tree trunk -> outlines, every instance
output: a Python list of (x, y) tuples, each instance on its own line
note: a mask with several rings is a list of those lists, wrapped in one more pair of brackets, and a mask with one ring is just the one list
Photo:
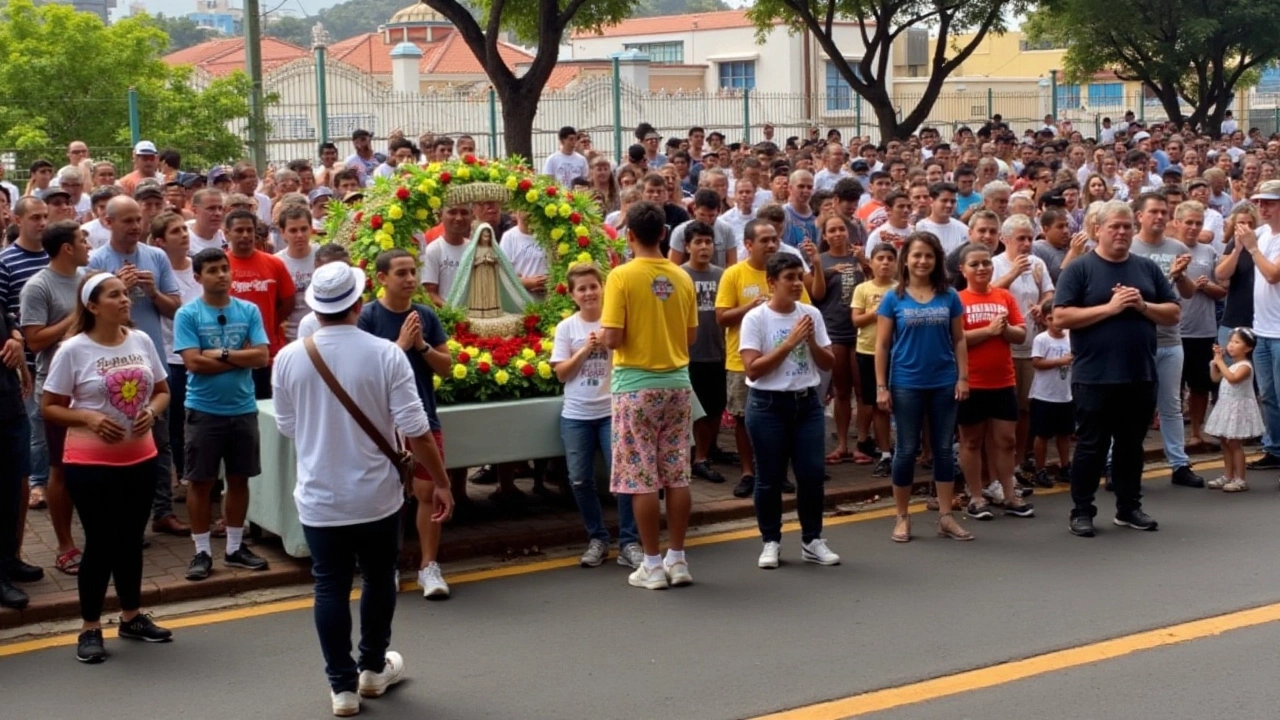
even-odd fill
[(896, 111), (891, 100), (882, 87), (875, 87), (865, 99), (872, 108), (877, 118), (881, 134), (880, 143), (896, 139), (903, 139), (909, 132), (904, 132), (898, 120)]
[(529, 93), (522, 85), (520, 80), (505, 88), (494, 86), (501, 102), (501, 113), (504, 125), (503, 132), (506, 156), (521, 156), (532, 167), (537, 166), (533, 156), (532, 137), (533, 127), (538, 105), (539, 93)]

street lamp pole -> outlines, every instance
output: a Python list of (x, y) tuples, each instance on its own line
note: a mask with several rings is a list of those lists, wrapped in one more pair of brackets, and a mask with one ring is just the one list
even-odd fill
[(261, 21), (259, 0), (245, 0), (244, 5), (245, 41), (245, 51), (247, 70), (251, 83), (249, 102), (250, 115), (249, 130), (249, 143), (250, 157), (260, 177), (265, 173), (267, 161), (266, 152), (266, 125), (263, 104), (263, 77), (261, 53)]

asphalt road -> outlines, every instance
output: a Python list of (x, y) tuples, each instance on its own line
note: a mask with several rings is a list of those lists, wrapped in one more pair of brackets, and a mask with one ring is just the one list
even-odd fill
[[(1084, 540), (1067, 534), (1067, 496), (1037, 497), (1037, 519), (1000, 518), (990, 523), (965, 522), (979, 537), (965, 544), (934, 537), (927, 514), (916, 518), (914, 542), (901, 546), (890, 543), (891, 518), (831, 524), (826, 536), (845, 564), (824, 568), (800, 563), (797, 532), (784, 536), (782, 569), (766, 571), (755, 568), (758, 540), (732, 540), (689, 549), (695, 586), (654, 593), (626, 586), (625, 569), (611, 563), (597, 569), (566, 568), (459, 585), (446, 603), (427, 603), (415, 594), (401, 594), (392, 646), (406, 656), (409, 680), (382, 699), (365, 702), (363, 716), (404, 718), (637, 719), (745, 718), (972, 669), (1227, 612), (1280, 602), (1280, 534), (1274, 530), (1280, 499), (1274, 473), (1255, 473), (1253, 491), (1238, 495), (1174, 488), (1164, 480), (1147, 481), (1146, 509), (1162, 523), (1159, 532), (1143, 533), (1110, 525), (1109, 496), (1100, 497), (1099, 537)], [(77, 664), (68, 646), (0, 658), (0, 717), (119, 720), (168, 717), (202, 720), (328, 718), (329, 700), (309, 610), (303, 610), (180, 629), (172, 645), (151, 646), (108, 640), (112, 658), (100, 667)], [(1138, 716), (1169, 718), (1274, 718), (1279, 622), (888, 711), (876, 718), (1087, 718)]]

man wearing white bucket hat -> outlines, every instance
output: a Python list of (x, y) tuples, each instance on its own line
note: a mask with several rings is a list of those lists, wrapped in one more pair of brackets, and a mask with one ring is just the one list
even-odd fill
[[(395, 344), (358, 329), (357, 323), (368, 278), (361, 269), (335, 262), (316, 269), (305, 296), (321, 327), (313, 336), (287, 345), (277, 356), (273, 376), (276, 423), (281, 434), (295, 440), (297, 461), (294, 497), (312, 557), (315, 582), (315, 621), (330, 683), (333, 712), (340, 717), (358, 714), (361, 697), (378, 697), (403, 677), (404, 658), (388, 648), (397, 593), (396, 572), (400, 533), (400, 512), (404, 499), (399, 460), (394, 461), (397, 431), (405, 436), (414, 460), (437, 478), (432, 499), (434, 520), (445, 521), (452, 515), (453, 500), (442, 458), (432, 437), (428, 418), (417, 392), (413, 372), (404, 352)], [(357, 559), (363, 576), (359, 663), (351, 657), (351, 619), (349, 599)]]

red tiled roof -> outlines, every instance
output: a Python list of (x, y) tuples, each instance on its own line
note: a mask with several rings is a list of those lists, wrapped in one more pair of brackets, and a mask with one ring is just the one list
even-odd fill
[[(696, 30), (700, 31), (752, 27), (753, 24), (742, 9), (723, 11), (626, 19), (614, 25), (602, 28), (599, 32), (591, 31), (575, 31), (571, 38), (611, 37), (637, 35), (664, 34)], [(837, 21), (837, 24), (857, 24), (850, 21)], [(782, 20), (774, 20), (773, 25), (782, 25)]]
[[(227, 75), (236, 70), (243, 70), (246, 66), (243, 38), (229, 38), (209, 41), (165, 56), (164, 60), (171, 65), (193, 65), (214, 78)], [(309, 55), (309, 51), (273, 37), (262, 37), (261, 47), (263, 71), (268, 71), (276, 67)]]

